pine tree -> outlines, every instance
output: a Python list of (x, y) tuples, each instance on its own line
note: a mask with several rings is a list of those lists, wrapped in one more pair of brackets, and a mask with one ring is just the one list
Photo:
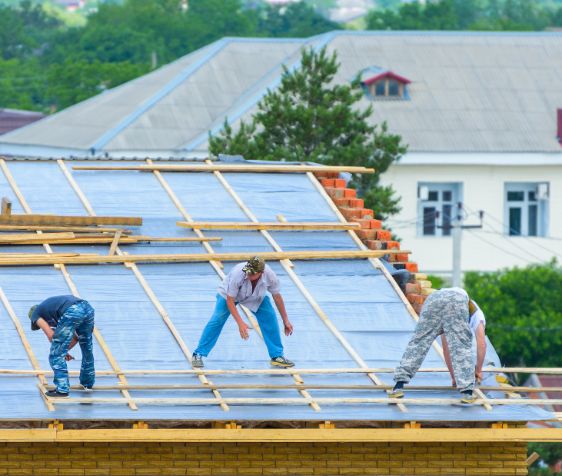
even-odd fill
[(355, 165), (375, 168), (376, 174), (353, 176), (351, 183), (365, 199), (366, 206), (374, 209), (378, 217), (385, 218), (400, 211), (399, 200), (391, 186), (380, 186), (380, 175), (407, 151), (399, 136), (389, 133), (386, 123), (372, 125), (367, 121), (373, 112), (372, 105), (362, 110), (357, 105), (364, 95), (358, 79), (349, 84), (337, 84), (333, 82), (339, 66), (335, 52), (330, 56), (324, 48), (318, 52), (311, 49), (303, 49), (299, 68), (292, 70), (284, 68), (280, 86), (275, 90), (269, 90), (259, 103), (257, 111), (248, 123), (242, 121), (235, 132), (226, 120), (224, 126), (217, 136), (209, 136), (210, 154), (239, 154), (250, 160), (267, 160), (308, 161), (330, 165)]

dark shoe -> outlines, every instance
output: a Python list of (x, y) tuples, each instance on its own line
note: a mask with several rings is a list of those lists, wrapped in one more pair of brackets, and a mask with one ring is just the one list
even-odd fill
[(295, 364), (282, 356), (278, 356), (280, 357), (272, 358), (270, 362), (272, 366), (276, 366), (285, 368), (292, 367), (295, 365)]
[(50, 398), (67, 398), (69, 397), (69, 393), (65, 393), (59, 392), (56, 390), (50, 390), (46, 392), (45, 395)]
[(203, 356), (199, 354), (194, 353), (192, 356), (192, 361), (191, 361), (193, 369), (194, 368), (203, 368), (204, 366), (203, 360)]
[(466, 404), (470, 404), (474, 403), (477, 399), (477, 398), (471, 390), (467, 390), (469, 391), (465, 391), (461, 392), (461, 403)]
[(388, 392), (389, 399), (390, 398), (403, 398), (404, 394), (403, 388), (406, 382), (401, 381), (397, 382), (392, 390), (393, 391)]

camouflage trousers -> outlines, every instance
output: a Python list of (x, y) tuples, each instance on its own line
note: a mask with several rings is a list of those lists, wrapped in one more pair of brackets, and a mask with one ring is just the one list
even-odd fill
[(424, 303), (414, 334), (410, 340), (399, 365), (395, 370), (394, 377), (395, 381), (409, 382), (417, 372), (436, 337), (444, 332), (450, 353), (452, 365), (457, 387), (461, 391), (474, 389), (475, 375), (472, 341), (473, 335), (468, 323), (468, 299), (455, 291), (441, 290), (430, 295)]
[(77, 335), (82, 355), (80, 375), (80, 383), (86, 387), (93, 387), (95, 380), (95, 374), (92, 336), (94, 325), (94, 310), (87, 301), (80, 301), (67, 309), (59, 321), (52, 340), (49, 357), (49, 361), (54, 373), (54, 384), (57, 391), (64, 393), (69, 393), (69, 383), (67, 363), (65, 359), (69, 349), (69, 346), (75, 334)]

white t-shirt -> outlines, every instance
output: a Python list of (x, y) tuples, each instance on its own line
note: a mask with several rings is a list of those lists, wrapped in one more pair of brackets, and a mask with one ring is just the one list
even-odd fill
[(267, 265), (266, 265), (263, 273), (253, 290), (251, 283), (243, 269), (246, 264), (245, 262), (237, 265), (230, 271), (221, 284), (218, 289), (219, 294), (226, 299), (229, 296), (234, 297), (235, 301), (248, 307), (251, 311), (256, 312), (260, 306), (268, 290), (273, 295), (280, 294), (280, 282), (274, 271)]
[[(474, 305), (475, 305), (477, 310), (469, 318), (469, 325), (474, 334), (475, 333), (480, 323), (483, 323), (484, 328), (486, 324), (486, 320), (484, 314), (475, 301), (473, 300)], [(462, 295), (468, 299), (469, 299), (468, 293), (463, 289), (459, 287), (453, 287), (449, 288), (446, 288), (450, 291), (452, 291)]]

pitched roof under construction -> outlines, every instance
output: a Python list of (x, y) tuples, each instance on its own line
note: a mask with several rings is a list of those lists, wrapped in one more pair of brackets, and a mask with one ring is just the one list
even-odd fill
[[(79, 161), (1, 161), (0, 192), (13, 200), (12, 214), (141, 216), (144, 224), (134, 233), (164, 237), (220, 237), (222, 241), (173, 243), (156, 241), (118, 246), (114, 258), (124, 261), (136, 255), (192, 254), (191, 262), (123, 264), (75, 264), (69, 253), (99, 253), (90, 259), (103, 261), (110, 245), (54, 245), (49, 249), (65, 266), (24, 265), (25, 254), (46, 252), (40, 245), (13, 246), (9, 251), (21, 253), (19, 267), (0, 262), (0, 341), (0, 380), (0, 420), (175, 420), (192, 421), (235, 420), (272, 421), (282, 420), (417, 421), (523, 421), (553, 418), (553, 414), (519, 400), (505, 401), (503, 393), (491, 392), (480, 403), (469, 408), (452, 405), (458, 400), (456, 391), (444, 389), (451, 383), (446, 372), (420, 372), (412, 384), (434, 388), (411, 392), (401, 405), (389, 402), (381, 385), (392, 383), (390, 369), (396, 365), (414, 327), (416, 317), (388, 274), (380, 270), (377, 259), (269, 260), (282, 282), (282, 293), (295, 328), (294, 336), (283, 338), (287, 356), (297, 362), (295, 370), (272, 372), (258, 331), (252, 332), (249, 342), (242, 342), (231, 319), (202, 372), (193, 373), (188, 359), (212, 311), (216, 289), (222, 274), (230, 269), (234, 261), (207, 261), (205, 254), (222, 253), (353, 251), (363, 249), (353, 231), (194, 230), (177, 226), (175, 222), (278, 222), (281, 214), (288, 223), (338, 222), (343, 219), (312, 173), (179, 173), (152, 171), (73, 170)], [(96, 310), (96, 344), (97, 389), (90, 394), (76, 390), (68, 401), (45, 402), (37, 386), (45, 387), (41, 371), (49, 369), (47, 339), (29, 329), (27, 309), (45, 297), (73, 292), (89, 300)], [(424, 368), (445, 367), (436, 345), (425, 360)], [(491, 345), (486, 361), (500, 365)], [(483, 385), (496, 386), (494, 373), (488, 373)], [(76, 371), (79, 365), (71, 362), (70, 369)]]

